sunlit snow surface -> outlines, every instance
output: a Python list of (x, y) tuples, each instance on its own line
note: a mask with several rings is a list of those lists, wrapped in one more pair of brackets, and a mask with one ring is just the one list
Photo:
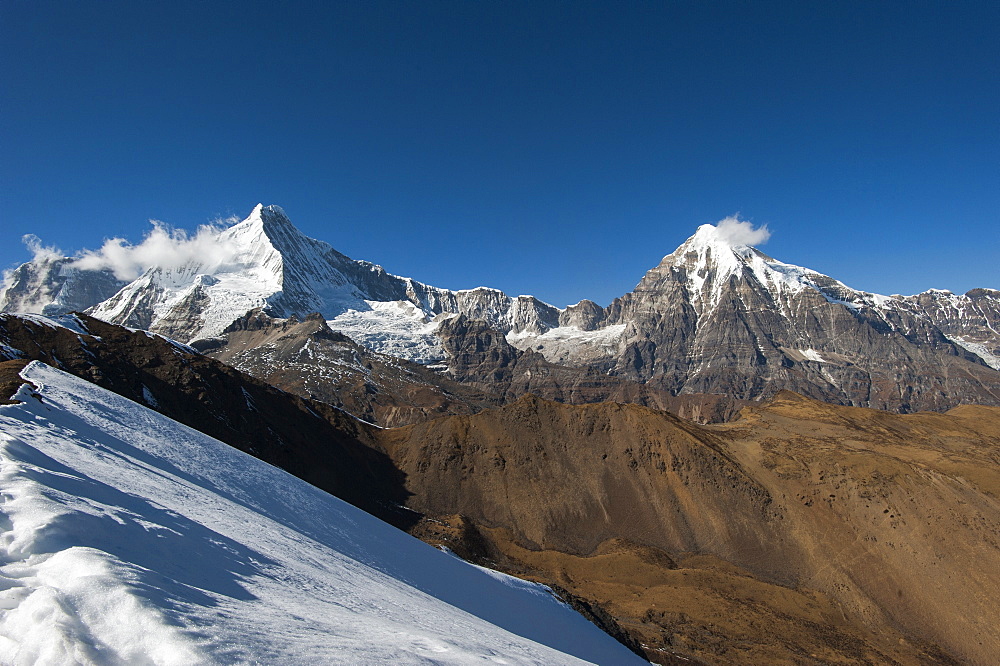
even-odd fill
[(408, 301), (393, 301), (387, 302), (365, 301), (366, 308), (351, 308), (328, 322), (330, 328), (346, 335), (370, 350), (425, 364), (441, 360), (446, 356), (440, 340), (434, 333), (441, 322)]
[(419, 542), (356, 509), (279, 470), (119, 396), (37, 362), (21, 374), (37, 387), (37, 396), (25, 385), (16, 396), (24, 403), (0, 407), (0, 494), (0, 664), (185, 664), (218, 663), (307, 664), (542, 664), (581, 663), (559, 650), (602, 664), (642, 663), (639, 659), (537, 586), (496, 578)]
[(546, 360), (554, 363), (577, 362), (612, 356), (618, 352), (623, 334), (626, 328), (626, 324), (617, 324), (590, 331), (585, 331), (573, 326), (562, 326), (551, 329), (542, 334), (538, 334), (528, 331), (507, 334), (506, 339), (511, 345), (521, 350), (532, 350), (541, 353)]

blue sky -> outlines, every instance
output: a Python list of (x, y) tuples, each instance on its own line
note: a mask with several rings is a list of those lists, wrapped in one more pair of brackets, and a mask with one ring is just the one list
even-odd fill
[(737, 213), (773, 232), (764, 252), (827, 273), (857, 288), (886, 293), (914, 293), (933, 286), (960, 292), (979, 286), (1000, 288), (1000, 2), (449, 2), (229, 3), (58, 2), (7, 0), (0, 4), (0, 268), (29, 259), (20, 237), (29, 232), (69, 253), (118, 235), (138, 243), (154, 218), (187, 230), (212, 219), (246, 215), (257, 202), (280, 204), (300, 229), (347, 254), (438, 286), (461, 289), (487, 283), (513, 294), (532, 293), (560, 307), (586, 297), (606, 305), (703, 224)]

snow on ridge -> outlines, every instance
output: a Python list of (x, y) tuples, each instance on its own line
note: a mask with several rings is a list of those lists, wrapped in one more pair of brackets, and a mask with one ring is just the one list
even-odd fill
[(807, 289), (817, 292), (829, 302), (839, 304), (854, 310), (865, 306), (880, 309), (895, 307), (899, 298), (856, 290), (826, 275), (805, 267), (783, 262), (770, 257), (748, 244), (734, 244), (717, 231), (715, 226), (707, 224), (699, 227), (696, 233), (663, 260), (661, 266), (670, 266), (673, 270), (684, 269), (689, 293), (693, 305), (702, 312), (712, 309), (719, 303), (729, 277), (750, 275), (772, 294), (788, 293), (794, 295)]
[[(92, 310), (96, 317), (119, 323), (131, 320), (135, 312), (152, 312), (149, 328), (157, 331), (161, 321), (168, 329), (163, 331), (171, 336), (174, 322), (186, 319), (198, 325), (179, 336), (185, 341), (216, 336), (237, 318), (257, 307), (279, 317), (320, 312), (333, 327), (375, 350), (420, 362), (433, 362), (441, 357), (440, 345), (430, 330), (406, 320), (462, 313), (485, 319), (504, 330), (523, 327), (542, 329), (558, 318), (559, 310), (532, 297), (511, 298), (499, 290), (483, 287), (471, 290), (450, 291), (388, 273), (376, 263), (349, 259), (327, 243), (304, 236), (278, 207), (257, 205), (246, 219), (217, 233), (219, 251), (212, 254), (210, 264), (193, 260), (168, 267), (154, 267)], [(423, 313), (403, 316), (395, 305), (375, 306), (408, 300)]]
[(798, 350), (806, 360), (814, 361), (816, 362), (825, 363), (826, 361), (820, 352), (812, 348), (808, 348), (803, 350)]
[(20, 359), (26, 358), (25, 354), (19, 350), (1, 342), (0, 343), (0, 361)]
[(519, 664), (646, 663), (552, 597), (505, 583), (427, 545), (281, 471), (135, 403), (35, 361), (21, 373), (36, 388), (20, 387), (18, 404), (0, 407), (0, 491), (5, 495), (0, 546), (0, 663), (127, 663), (194, 664), (250, 663), (415, 664), (515, 663)]
[(14, 317), (53, 329), (61, 328), (66, 329), (76, 334), (89, 336), (93, 335), (86, 328), (82, 321), (74, 315), (59, 315), (49, 316), (32, 313), (0, 313), (0, 319), (10, 317)]
[(616, 353), (627, 325), (622, 323), (586, 331), (574, 326), (561, 326), (550, 329), (541, 334), (528, 331), (507, 333), (506, 339), (509, 344), (523, 351), (532, 350), (542, 354), (546, 360), (553, 363), (580, 362), (587, 359), (604, 357)]

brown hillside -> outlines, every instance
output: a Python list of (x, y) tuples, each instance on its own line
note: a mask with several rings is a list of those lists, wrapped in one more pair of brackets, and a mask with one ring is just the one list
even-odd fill
[(896, 415), (867, 409), (830, 406), (784, 391), (768, 405), (745, 409), (739, 422), (703, 427), (651, 409), (613, 404), (566, 406), (528, 396), (511, 405), (472, 416), (451, 417), (380, 433), (386, 450), (407, 476), (410, 507), (434, 517), (460, 515), (468, 525), (457, 531), (444, 520), (417, 528), (422, 537), (558, 586), (607, 612), (660, 663), (690, 657), (710, 663), (993, 663), (1000, 646), (994, 627), (1000, 626), (1000, 408), (960, 407), (947, 414)]

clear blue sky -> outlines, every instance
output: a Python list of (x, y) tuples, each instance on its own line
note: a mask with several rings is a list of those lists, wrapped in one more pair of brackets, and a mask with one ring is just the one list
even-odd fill
[(140, 242), (151, 217), (188, 230), (212, 218), (247, 214), (256, 202), (280, 204), (300, 229), (347, 254), (438, 286), (461, 289), (487, 283), (513, 294), (532, 293), (560, 307), (586, 297), (606, 305), (703, 224), (737, 213), (774, 233), (762, 249), (778, 258), (826, 272), (857, 288), (886, 293), (913, 293), (933, 286), (961, 292), (977, 286), (1000, 287), (1000, 2), (409, 2), (227, 3), (3, 0), (0, 4), (0, 268), (29, 259), (19, 237), (30, 232), (70, 253), (116, 235)]

